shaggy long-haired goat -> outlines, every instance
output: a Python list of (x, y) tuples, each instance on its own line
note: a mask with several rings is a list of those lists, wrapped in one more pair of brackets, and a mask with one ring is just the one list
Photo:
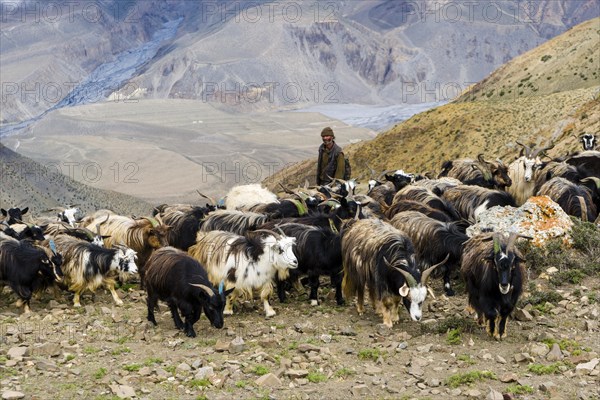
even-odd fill
[(486, 327), (487, 333), (499, 340), (506, 336), (506, 327), (507, 319), (513, 310), (522, 292), (524, 276), (524, 269), (520, 262), (524, 260), (515, 246), (518, 235), (512, 232), (508, 238), (498, 233), (485, 233), (473, 237), (465, 243), (462, 261), (461, 273), (465, 281), (468, 295), (468, 304), (477, 314), (478, 322)]
[(364, 311), (364, 297), (365, 285), (369, 292), (371, 302), (377, 313), (382, 314), (384, 324), (390, 328), (399, 319), (398, 307), (401, 299), (413, 320), (420, 321), (422, 314), (422, 306), (428, 294), (427, 280), (430, 274), (439, 264), (433, 266), (422, 272), (417, 268), (414, 249), (412, 243), (404, 233), (386, 222), (379, 220), (363, 219), (355, 222), (342, 232), (342, 256), (344, 272), (343, 285), (344, 296), (348, 299), (358, 296), (356, 306), (358, 313), (362, 315)]

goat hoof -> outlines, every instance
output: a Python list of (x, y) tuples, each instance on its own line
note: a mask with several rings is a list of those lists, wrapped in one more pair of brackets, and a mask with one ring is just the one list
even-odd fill
[(185, 333), (187, 337), (191, 337), (192, 338), (196, 337), (196, 335), (194, 331), (189, 331)]
[(318, 300), (316, 300), (312, 299), (311, 302), (311, 306), (318, 306)]
[(233, 311), (231, 310), (224, 310), (223, 313), (225, 315), (233, 315)]
[(451, 289), (446, 289), (445, 291), (446, 295), (450, 297), (451, 296), (455, 296), (455, 291)]
[(267, 312), (266, 314), (266, 318), (270, 318), (275, 316), (276, 314), (276, 312), (274, 311), (270, 311), (272, 312)]

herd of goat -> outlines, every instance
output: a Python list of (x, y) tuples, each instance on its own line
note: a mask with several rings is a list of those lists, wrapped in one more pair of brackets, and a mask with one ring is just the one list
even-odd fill
[(33, 294), (52, 286), (65, 288), (74, 293), (73, 304), (79, 308), (81, 292), (106, 287), (117, 305), (123, 304), (115, 289), (116, 280), (139, 272), (140, 284), (147, 294), (147, 319), (156, 325), (154, 311), (160, 299), (168, 304), (176, 327), (188, 336), (195, 337), (194, 324), (203, 312), (215, 328), (223, 328), (223, 314), (233, 314), (235, 300), (259, 292), (267, 318), (276, 314), (269, 301), (275, 287), (280, 301), (285, 301), (287, 291), (302, 288), (300, 277), (308, 281), (310, 303), (317, 306), (320, 276), (329, 276), (338, 306), (355, 298), (358, 314), (364, 313), (364, 296), (367, 289), (370, 303), (389, 328), (398, 321), (401, 301), (413, 321), (421, 320), (423, 303), (431, 290), (427, 281), (437, 268), (442, 275), (445, 294), (454, 295), (451, 283), (453, 271), (460, 271), (468, 296), (468, 304), (477, 314), (479, 322), (497, 340), (506, 336), (506, 321), (523, 290), (523, 259), (515, 245), (521, 234), (491, 231), (468, 237), (465, 230), (483, 211), (494, 206), (520, 206), (531, 196), (546, 195), (560, 205), (566, 213), (597, 224), (600, 207), (600, 152), (595, 150), (595, 136), (583, 135), (584, 151), (551, 160), (545, 155), (551, 146), (537, 147), (522, 145), (522, 155), (507, 166), (500, 161), (487, 161), (482, 157), (443, 162), (441, 173), (435, 179), (398, 171), (381, 173), (380, 180), (371, 179), (367, 194), (355, 194), (355, 180), (338, 181), (316, 188), (285, 189), (281, 197), (257, 185), (235, 186), (225, 197), (225, 208), (218, 208), (212, 200), (204, 206), (177, 204), (156, 206), (152, 216), (133, 218), (102, 210), (76, 220), (76, 209), (63, 210), (57, 220), (23, 221), (28, 208), (2, 209), (0, 240), (0, 280), (12, 289), (26, 313)]

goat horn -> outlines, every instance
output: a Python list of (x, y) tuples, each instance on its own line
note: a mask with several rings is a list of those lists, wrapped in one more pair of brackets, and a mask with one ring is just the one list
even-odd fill
[(199, 190), (196, 190), (197, 193), (202, 197), (209, 200), (210, 202), (211, 200), (212, 205), (216, 205), (216, 203), (214, 199), (201, 193)]
[(393, 172), (396, 170), (386, 170), (379, 174), (379, 177), (378, 175), (377, 180), (379, 180), (385, 175), (391, 172)]
[(448, 260), (450, 255), (448, 253), (444, 260), (428, 268), (424, 271), (422, 272), (421, 281), (422, 285), (426, 285), (430, 276), (434, 269), (441, 265), (445, 264)]
[(497, 162), (499, 166), (504, 166), (504, 165), (503, 161), (499, 158), (496, 158), (496, 162)]
[(507, 247), (507, 252), (513, 251), (513, 249), (516, 243), (516, 240), (519, 238), (529, 239), (529, 240), (533, 239), (533, 237), (526, 235), (520, 234), (516, 232), (511, 232), (509, 236)]
[(537, 157), (537, 155), (553, 148), (554, 146), (554, 144), (550, 144), (550, 145), (542, 147), (543, 148), (538, 148), (534, 150), (532, 155), (531, 158), (533, 158)]
[(374, 169), (369, 166), (367, 162), (364, 163), (367, 168), (368, 170), (369, 168), (370, 174), (370, 178), (373, 179), (374, 179), (376, 173)]
[(409, 287), (413, 288), (417, 286), (417, 282), (415, 278), (407, 271), (406, 271), (401, 268), (391, 264), (384, 256), (384, 262), (390, 267), (399, 271), (404, 277), (409, 286)]
[(214, 291), (209, 287), (205, 285), (201, 284), (196, 284), (190, 283), (191, 286), (199, 287), (200, 288), (206, 292), (211, 297), (215, 295)]
[(144, 219), (148, 220), (151, 224), (153, 228), (157, 228), (159, 224), (158, 220), (154, 218), (150, 217), (142, 217), (142, 219)]
[(581, 220), (584, 222), (588, 222), (587, 213), (587, 206), (583, 197), (581, 196), (576, 196), (579, 202), (581, 209)]
[(600, 178), (591, 176), (592, 177), (587, 177), (581, 180), (580, 182), (594, 182), (597, 188), (600, 190)]
[(483, 153), (479, 153), (481, 154), (478, 154), (477, 159), (479, 161), (482, 163), (486, 164), (488, 163), (484, 158)]
[(280, 182), (277, 184), (282, 188), (285, 193), (292, 194), (296, 194), (295, 192), (290, 189), (286, 187)]
[(525, 156), (528, 158), (530, 158), (531, 152), (532, 151), (531, 147), (528, 146), (524, 144), (517, 140), (516, 139), (516, 143), (524, 148), (525, 152)]

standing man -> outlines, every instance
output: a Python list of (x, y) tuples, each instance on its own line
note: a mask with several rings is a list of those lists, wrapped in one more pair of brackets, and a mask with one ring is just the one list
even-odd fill
[(341, 148), (334, 141), (335, 138), (333, 130), (329, 127), (327, 127), (322, 130), (321, 135), (323, 143), (319, 146), (318, 154), (317, 175), (316, 179), (317, 185), (322, 185), (330, 183), (334, 178), (343, 179), (345, 170), (345, 162), (344, 155)]

